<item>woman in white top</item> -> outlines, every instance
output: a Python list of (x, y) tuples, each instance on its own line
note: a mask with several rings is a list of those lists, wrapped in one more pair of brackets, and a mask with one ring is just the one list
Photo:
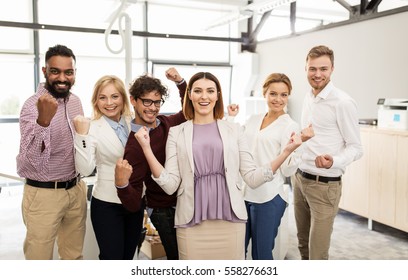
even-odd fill
[(76, 155), (75, 153), (76, 168), (82, 176), (89, 176), (97, 168), (96, 179), (92, 192), (91, 207), (91, 220), (100, 252), (99, 259), (122, 259), (133, 260), (142, 227), (143, 217), (143, 209), (133, 213), (125, 209), (117, 195), (117, 191), (114, 182), (114, 170), (117, 159), (123, 157), (124, 149), (129, 134), (131, 115), (129, 98), (123, 83), (117, 76), (107, 75), (100, 78), (95, 84), (92, 98), (93, 114), (92, 121), (81, 116), (74, 121), (76, 131), (75, 142)]
[[(246, 227), (245, 248), (247, 252), (250, 239), (252, 243), (252, 259), (257, 260), (273, 260), (272, 251), (274, 247), (276, 238), (281, 221), (288, 203), (288, 190), (284, 184), (285, 178), (294, 174), (300, 161), (299, 149), (297, 149), (287, 158), (277, 171), (275, 177), (272, 181), (266, 182), (256, 189), (248, 188), (245, 184), (245, 195), (244, 195), (248, 216)], [(268, 162), (272, 158), (274, 158), (282, 152), (294, 131), (299, 132), (299, 125), (287, 114), (285, 110), (292, 87), (290, 79), (284, 74), (278, 73), (272, 73), (265, 80), (263, 86), (263, 95), (268, 108), (268, 112), (253, 115), (245, 122), (245, 135), (255, 161), (257, 165), (262, 165)], [(229, 115), (235, 116), (238, 112), (237, 105), (229, 105)]]

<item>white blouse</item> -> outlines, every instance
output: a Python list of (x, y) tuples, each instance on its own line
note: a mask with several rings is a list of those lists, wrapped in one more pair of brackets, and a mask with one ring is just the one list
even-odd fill
[[(269, 163), (279, 155), (290, 139), (292, 132), (299, 133), (300, 129), (298, 124), (287, 114), (282, 115), (276, 120), (263, 129), (260, 130), (265, 113), (250, 116), (244, 126), (246, 135), (248, 142), (248, 146), (251, 147), (252, 154), (257, 165), (261, 166)], [(263, 203), (272, 200), (278, 193), (288, 203), (288, 189), (284, 187), (285, 177), (289, 177), (295, 173), (301, 160), (300, 156), (301, 152), (299, 146), (285, 161), (277, 171), (275, 178), (271, 181), (266, 183), (255, 189), (250, 188), (245, 186), (245, 200), (257, 203)]]

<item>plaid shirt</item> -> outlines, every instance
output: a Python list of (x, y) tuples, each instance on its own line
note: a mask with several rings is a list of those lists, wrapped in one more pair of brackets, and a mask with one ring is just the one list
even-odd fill
[(38, 111), (36, 104), (39, 97), (47, 92), (42, 82), (38, 87), (36, 94), (27, 99), (22, 108), (20, 115), (20, 132), (21, 136), (19, 153), (17, 157), (17, 174), (21, 177), (41, 181), (68, 181), (76, 176), (74, 157), (74, 146), (73, 141), (75, 132), (72, 121), (75, 116), (84, 114), (80, 99), (75, 95), (71, 93), (67, 99), (58, 98), (58, 109), (49, 126), (43, 127), (37, 124)]

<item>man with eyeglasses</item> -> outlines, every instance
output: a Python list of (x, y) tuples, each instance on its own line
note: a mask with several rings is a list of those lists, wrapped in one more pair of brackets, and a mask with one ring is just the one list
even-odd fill
[(75, 117), (84, 113), (80, 99), (70, 91), (75, 82), (76, 60), (72, 50), (62, 45), (57, 45), (48, 49), (45, 56), (45, 65), (42, 69), (45, 79), (45, 83), (40, 83), (36, 93), (25, 101), (20, 114), (20, 130), (21, 134), (20, 149), (17, 158), (17, 173), (26, 180), (24, 188), (22, 207), (23, 220), (27, 230), (23, 250), (26, 259), (45, 260), (53, 259), (53, 250), (56, 239), (60, 259), (83, 259), (82, 251), (84, 242), (87, 207), (85, 182), (79, 179), (78, 174), (75, 169), (74, 154), (74, 131), (72, 122)]
[[(117, 187), (118, 195), (123, 205), (130, 211), (143, 211), (142, 206), (145, 201), (148, 214), (153, 224), (158, 231), (168, 260), (178, 260), (178, 251), (176, 233), (174, 226), (174, 218), (176, 202), (177, 201), (176, 194), (171, 195), (167, 195), (156, 182), (152, 179), (150, 169), (141, 147), (133, 135), (143, 126), (149, 127), (150, 132), (151, 144), (153, 151), (160, 163), (164, 164), (165, 160), (165, 150), (168, 134), (170, 127), (178, 125), (186, 121), (181, 109), (178, 113), (171, 115), (159, 115), (160, 109), (165, 100), (168, 96), (167, 88), (163, 85), (159, 79), (147, 75), (143, 75), (136, 79), (129, 90), (131, 103), (134, 107), (135, 113), (135, 118), (131, 124), (131, 131), (125, 148), (124, 159), (120, 159), (116, 165), (115, 176), (115, 184)], [(166, 71), (166, 77), (177, 84), (182, 104), (186, 88), (186, 82), (179, 74), (175, 68), (171, 68)]]

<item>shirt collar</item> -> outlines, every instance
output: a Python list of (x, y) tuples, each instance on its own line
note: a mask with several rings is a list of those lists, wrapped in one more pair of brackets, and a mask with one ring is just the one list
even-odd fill
[[(315, 98), (324, 99), (326, 99), (332, 90), (333, 90), (334, 86), (333, 82), (331, 80), (323, 89)], [(311, 89), (310, 91), (310, 95), (313, 97), (315, 97)]]
[[(136, 132), (142, 127), (143, 127), (143, 125), (137, 124), (136, 124), (134, 120), (131, 123), (131, 131)], [(160, 124), (161, 123), (159, 119), (157, 117), (156, 120), (156, 126), (157, 128)], [(154, 129), (155, 128), (148, 128), (149, 130), (150, 131)]]
[(112, 128), (116, 129), (120, 127), (126, 128), (126, 123), (124, 118), (122, 115), (121, 117), (119, 121), (119, 122), (114, 121), (106, 116), (105, 115), (103, 116), (108, 123)]

